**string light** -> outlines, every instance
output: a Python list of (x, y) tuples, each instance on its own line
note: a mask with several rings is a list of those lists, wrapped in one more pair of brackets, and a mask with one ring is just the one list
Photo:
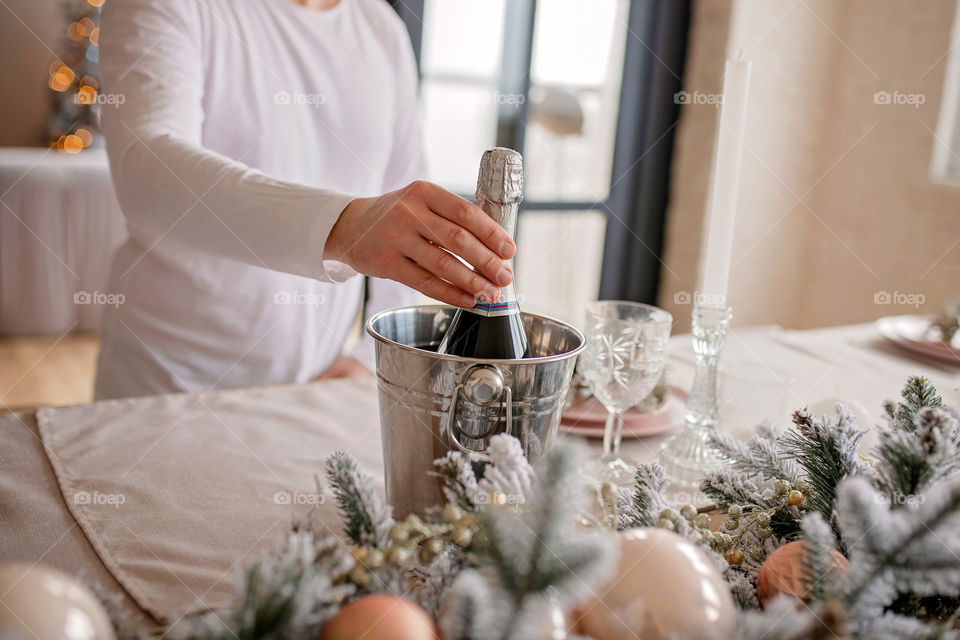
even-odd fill
[(76, 76), (74, 72), (71, 68), (57, 60), (51, 68), (57, 67), (50, 75), (49, 87), (55, 91), (60, 92), (66, 91), (73, 83)]
[(95, 145), (99, 135), (101, 108), (98, 98), (101, 87), (97, 77), (97, 62), (99, 57), (100, 19), (101, 9), (107, 0), (87, 0), (79, 5), (72, 3), (65, 8), (68, 17), (64, 43), (65, 50), (60, 57), (52, 61), (48, 68), (48, 86), (55, 94), (56, 110), (48, 126), (50, 146), (64, 153), (75, 154)]
[(96, 89), (88, 85), (85, 85), (78, 88), (76, 96), (77, 102), (81, 104), (88, 105), (95, 104), (97, 93)]
[(64, 137), (63, 148), (64, 151), (72, 154), (79, 153), (85, 146), (79, 136), (75, 134), (70, 134)]

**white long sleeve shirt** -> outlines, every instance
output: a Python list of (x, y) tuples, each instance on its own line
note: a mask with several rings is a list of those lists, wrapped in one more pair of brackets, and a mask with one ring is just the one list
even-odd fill
[[(127, 221), (130, 238), (114, 258), (109, 292), (123, 294), (123, 304), (105, 312), (96, 388), (97, 398), (303, 381), (320, 374), (339, 356), (362, 302), (362, 278), (345, 265), (320, 258), (330, 229), (352, 197), (379, 195), (424, 176), (417, 110), (417, 75), (411, 45), (401, 20), (383, 0), (341, 0), (334, 8), (320, 12), (280, 0), (111, 0), (104, 9), (101, 42), (103, 124), (116, 192)], [(414, 302), (415, 292), (391, 281), (371, 279), (368, 312)], [(373, 345), (366, 335), (353, 354), (373, 368)]]

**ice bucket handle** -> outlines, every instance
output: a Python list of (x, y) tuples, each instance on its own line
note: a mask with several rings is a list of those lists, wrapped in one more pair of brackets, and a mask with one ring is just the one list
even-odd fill
[[(472, 403), (483, 406), (488, 406), (501, 399), (505, 408), (507, 429), (512, 429), (512, 388), (504, 384), (503, 375), (497, 367), (490, 365), (475, 365), (469, 369), (463, 377), (463, 381), (455, 386), (449, 407), (440, 429), (460, 451), (474, 454), (477, 450), (467, 448), (459, 441), (456, 432), (461, 430), (455, 421), (457, 402), (461, 393)], [(492, 420), (489, 428), (480, 434), (466, 434), (472, 439), (481, 440), (493, 434), (497, 428), (499, 420)]]

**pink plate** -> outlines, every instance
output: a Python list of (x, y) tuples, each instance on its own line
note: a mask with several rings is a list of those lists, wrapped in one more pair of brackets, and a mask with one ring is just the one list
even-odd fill
[(952, 348), (950, 344), (931, 335), (931, 328), (932, 320), (930, 316), (917, 315), (886, 316), (876, 321), (875, 325), (879, 333), (894, 344), (914, 353), (920, 355), (951, 363), (955, 365), (960, 365), (960, 350)]
[[(684, 403), (687, 394), (676, 388), (670, 387), (664, 400), (655, 411), (647, 413), (632, 409), (624, 414), (623, 438), (640, 438), (665, 433), (682, 424)], [(565, 410), (561, 419), (560, 429), (566, 433), (594, 438), (602, 438), (607, 412), (604, 406), (592, 396), (579, 397), (569, 406)]]

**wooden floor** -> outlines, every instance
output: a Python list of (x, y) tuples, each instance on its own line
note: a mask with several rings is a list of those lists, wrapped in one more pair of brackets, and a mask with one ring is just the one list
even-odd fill
[(98, 346), (96, 334), (73, 334), (59, 339), (54, 336), (0, 338), (0, 412), (21, 407), (32, 407), (40, 405), (62, 405), (89, 402), (92, 398), (92, 392)]

